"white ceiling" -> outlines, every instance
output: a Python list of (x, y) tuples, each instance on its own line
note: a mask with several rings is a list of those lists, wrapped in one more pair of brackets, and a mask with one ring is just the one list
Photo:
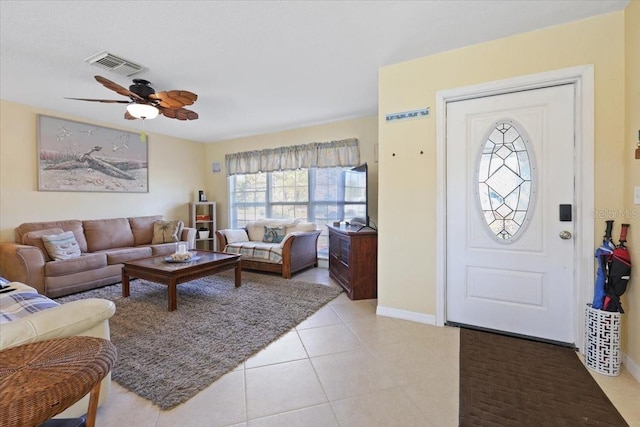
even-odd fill
[[(142, 124), (124, 120), (125, 105), (65, 100), (69, 97), (127, 100), (94, 81), (93, 75), (101, 75), (127, 88), (134, 77), (150, 80), (157, 91), (174, 89), (189, 90), (199, 95), (197, 102), (189, 108), (199, 113), (199, 120), (185, 122), (161, 117), (145, 123), (145, 130), (201, 142), (209, 142), (376, 114), (378, 69), (383, 66), (477, 43), (623, 9), (629, 0), (413, 1), (26, 1), (1, 0), (0, 5), (0, 97), (4, 99), (85, 119), (139, 130)], [(126, 77), (89, 65), (84, 59), (104, 50), (148, 68), (134, 76)]]

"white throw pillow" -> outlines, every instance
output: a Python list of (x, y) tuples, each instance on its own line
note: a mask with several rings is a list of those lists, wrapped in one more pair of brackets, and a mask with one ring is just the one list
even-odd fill
[(244, 229), (228, 229), (223, 231), (226, 238), (228, 244), (233, 243), (248, 242), (249, 240), (247, 233)]
[(79, 246), (72, 231), (69, 231), (58, 234), (52, 235), (43, 235), (42, 238), (45, 247), (50, 257), (55, 260), (63, 260), (80, 257), (81, 253)]

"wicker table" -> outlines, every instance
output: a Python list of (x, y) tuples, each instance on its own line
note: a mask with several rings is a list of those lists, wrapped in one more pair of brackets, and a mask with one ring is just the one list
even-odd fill
[(90, 392), (90, 398), (86, 422), (87, 427), (94, 427), (101, 382), (110, 371), (116, 360), (116, 347), (108, 340), (99, 338), (74, 336), (75, 337), (60, 338), (17, 346), (0, 351), (0, 425), (4, 427), (37, 426), (68, 408)]

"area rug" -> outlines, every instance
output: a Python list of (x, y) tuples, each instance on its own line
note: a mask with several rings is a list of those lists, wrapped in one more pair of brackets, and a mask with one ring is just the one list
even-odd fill
[(226, 272), (179, 285), (177, 311), (168, 312), (167, 287), (143, 280), (131, 281), (131, 297), (122, 298), (120, 284), (110, 286), (56, 299), (60, 303), (86, 298), (105, 298), (115, 302), (117, 313), (110, 319), (111, 339), (117, 348), (118, 359), (112, 373), (112, 379), (127, 389), (151, 401), (166, 410), (186, 401), (294, 327), (342, 292), (339, 287), (284, 279), (273, 276), (242, 272), (242, 287), (234, 288), (233, 272)]
[(579, 425), (602, 426), (629, 426), (584, 366), (573, 349), (517, 338), (462, 328), (460, 332), (460, 393), (459, 426), (572, 426)]

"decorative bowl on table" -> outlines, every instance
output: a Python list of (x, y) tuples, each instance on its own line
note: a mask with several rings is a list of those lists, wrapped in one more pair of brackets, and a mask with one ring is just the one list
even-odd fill
[(195, 255), (191, 252), (179, 253), (176, 252), (168, 257), (171, 261), (176, 262), (184, 262), (192, 260), (193, 256)]

